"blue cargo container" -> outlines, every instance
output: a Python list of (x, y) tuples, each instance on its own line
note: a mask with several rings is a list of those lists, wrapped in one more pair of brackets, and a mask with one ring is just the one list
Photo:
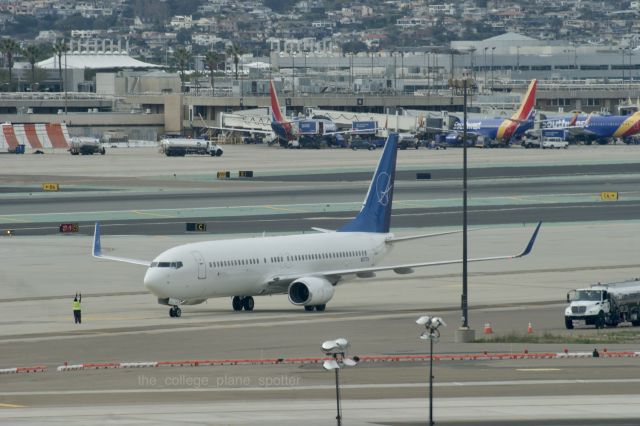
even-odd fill
[(356, 121), (352, 122), (352, 131), (356, 132), (359, 134), (375, 134), (377, 130), (377, 121), (373, 120), (367, 121)]
[(318, 134), (318, 121), (314, 120), (302, 120), (297, 123), (300, 134), (305, 135), (313, 135)]

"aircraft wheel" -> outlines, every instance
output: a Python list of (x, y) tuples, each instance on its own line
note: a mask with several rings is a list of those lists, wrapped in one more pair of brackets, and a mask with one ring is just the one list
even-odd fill
[(171, 317), (180, 317), (181, 315), (181, 309), (177, 306), (172, 306), (169, 311), (170, 318)]
[(244, 310), (248, 311), (252, 311), (254, 308), (254, 301), (253, 297), (249, 296), (242, 298), (242, 303)]
[(314, 306), (312, 305), (305, 305), (304, 308), (305, 311), (310, 312), (314, 310)]
[(232, 299), (232, 306), (234, 311), (241, 311), (243, 308), (243, 303), (241, 297), (237, 296), (234, 296)]
[(316, 305), (315, 307), (316, 311), (323, 312), (321, 311), (325, 311), (326, 307), (326, 304), (319, 304), (321, 305)]

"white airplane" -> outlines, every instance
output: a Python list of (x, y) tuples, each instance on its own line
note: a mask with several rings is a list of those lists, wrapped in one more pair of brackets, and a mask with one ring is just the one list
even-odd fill
[[(392, 132), (387, 140), (361, 210), (354, 219), (335, 231), (313, 228), (319, 233), (310, 234), (208, 241), (185, 244), (171, 248), (158, 255), (153, 261), (140, 260), (111, 256), (102, 254), (99, 222), (95, 225), (93, 257), (143, 265), (147, 267), (143, 285), (158, 298), (158, 303), (171, 306), (170, 317), (181, 317), (180, 305), (190, 305), (202, 303), (209, 298), (232, 297), (232, 306), (235, 311), (254, 309), (254, 295), (287, 294), (292, 305), (303, 306), (306, 311), (323, 311), (334, 294), (336, 285), (349, 277), (369, 278), (381, 271), (393, 271), (398, 274), (412, 273), (414, 268), (459, 263), (461, 259), (385, 266), (377, 266), (394, 244), (403, 241), (455, 233), (460, 231), (441, 232), (432, 234), (397, 237), (389, 232), (397, 154), (398, 134)], [(525, 249), (520, 254), (469, 259), (468, 262), (475, 262), (523, 257), (530, 253), (541, 225), (539, 222)]]

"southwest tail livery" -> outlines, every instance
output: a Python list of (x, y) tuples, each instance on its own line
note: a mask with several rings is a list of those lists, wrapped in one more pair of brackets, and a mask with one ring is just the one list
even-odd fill
[[(509, 144), (512, 140), (521, 136), (533, 126), (533, 116), (535, 104), (537, 84), (537, 80), (533, 79), (530, 83), (527, 91), (517, 111), (508, 119), (497, 118), (474, 120), (467, 120), (467, 132), (469, 135), (480, 136), (497, 142), (503, 144)], [(462, 137), (462, 132), (464, 124), (461, 120), (454, 124), (454, 132), (447, 135), (447, 139), (458, 139)]]
[[(452, 233), (445, 232), (396, 238), (390, 231), (398, 138), (398, 134), (392, 133), (387, 140), (360, 212), (350, 221), (336, 231), (321, 230), (317, 233), (309, 234), (196, 242), (177, 246), (164, 251), (151, 261), (103, 255), (99, 223), (95, 225), (93, 257), (148, 266), (143, 282), (145, 287), (157, 297), (160, 304), (171, 306), (169, 313), (171, 317), (181, 316), (180, 305), (200, 304), (209, 298), (231, 297), (233, 310), (254, 310), (254, 295), (286, 294), (291, 304), (310, 310), (323, 311), (333, 296), (338, 283), (353, 277), (368, 278), (382, 271), (392, 271), (398, 274), (412, 273), (415, 268), (461, 263), (461, 259), (380, 266), (381, 261), (394, 245), (409, 239), (433, 237)], [(468, 259), (472, 262), (519, 258), (528, 255), (532, 249), (540, 228), (539, 222), (524, 251), (516, 254)]]
[(289, 121), (283, 116), (277, 96), (273, 80), (270, 80), (270, 93), (272, 117), (271, 127), (277, 136), (287, 142), (297, 140), (299, 136), (299, 132), (297, 127), (294, 122)]

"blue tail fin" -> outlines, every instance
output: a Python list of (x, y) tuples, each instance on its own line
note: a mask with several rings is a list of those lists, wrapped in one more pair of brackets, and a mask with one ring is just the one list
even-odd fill
[(389, 232), (396, 164), (398, 137), (398, 133), (390, 133), (385, 144), (384, 149), (375, 172), (362, 208), (358, 215), (352, 220), (336, 231), (340, 232), (366, 232), (385, 233)]

